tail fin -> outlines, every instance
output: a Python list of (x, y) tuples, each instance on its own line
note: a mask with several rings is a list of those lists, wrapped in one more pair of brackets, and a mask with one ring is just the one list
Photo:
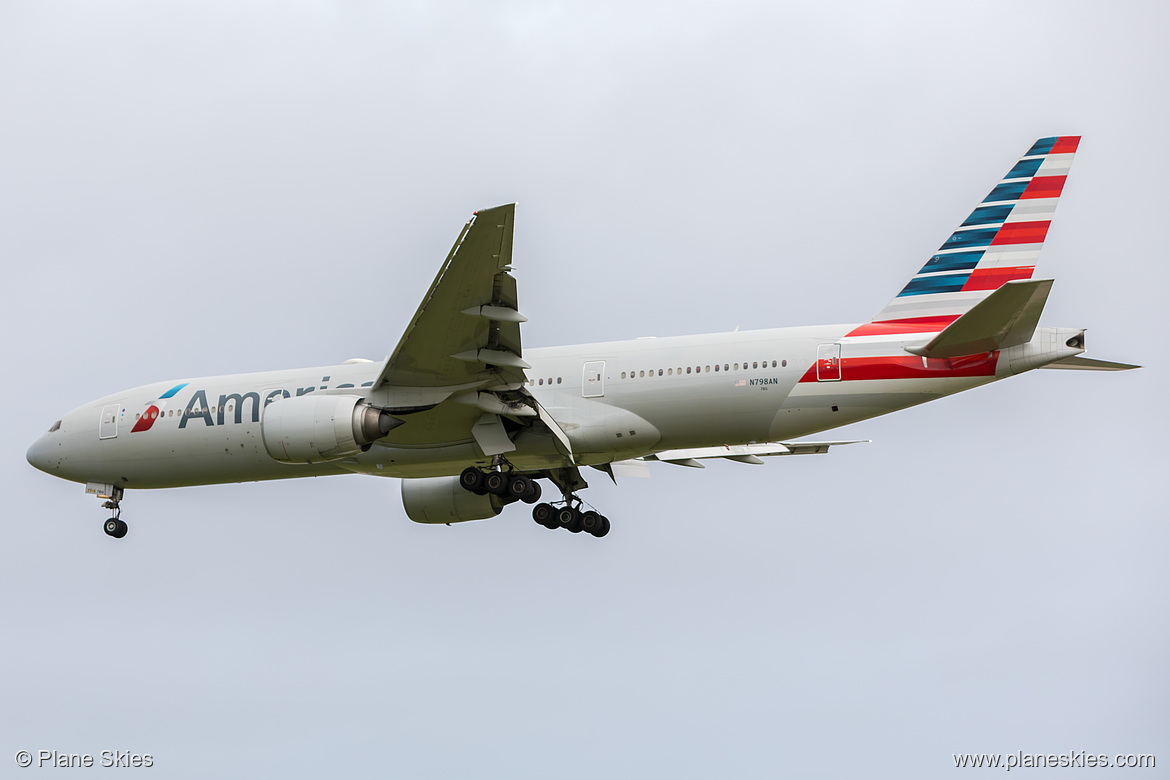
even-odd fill
[(853, 330), (849, 336), (939, 332), (1007, 282), (1031, 277), (1079, 142), (1079, 135), (1044, 138), (1037, 141), (889, 304), (869, 322)]

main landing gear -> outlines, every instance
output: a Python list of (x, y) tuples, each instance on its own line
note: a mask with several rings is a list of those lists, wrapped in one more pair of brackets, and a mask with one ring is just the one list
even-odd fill
[(474, 467), (469, 467), (460, 474), (460, 483), (463, 488), (479, 495), (491, 493), (498, 496), (506, 503), (521, 501), (531, 504), (539, 501), (542, 492), (539, 484), (533, 479), (525, 475), (502, 471), (483, 471)]
[(459, 477), (461, 486), (467, 490), (480, 495), (491, 493), (500, 497), (505, 504), (520, 501), (535, 505), (531, 514), (535, 521), (549, 529), (565, 528), (573, 533), (586, 532), (598, 538), (605, 536), (610, 531), (610, 521), (595, 511), (583, 509), (584, 503), (574, 491), (588, 486), (575, 469), (563, 469), (539, 474), (551, 479), (561, 491), (563, 499), (552, 503), (539, 503), (542, 488), (532, 476), (512, 472), (512, 465), (500, 457), (493, 463), (494, 469), (486, 471), (476, 467), (466, 468)]
[(551, 530), (563, 528), (573, 533), (587, 532), (598, 538), (604, 537), (610, 531), (610, 520), (593, 510), (582, 511), (582, 502), (575, 496), (569, 496), (564, 506), (558, 507), (548, 503), (539, 504), (533, 508), (533, 518), (539, 524)]
[(102, 504), (103, 508), (110, 509), (113, 511), (113, 515), (104, 522), (103, 527), (106, 534), (114, 538), (120, 539), (124, 537), (128, 530), (128, 526), (124, 521), (120, 519), (120, 503), (124, 493), (123, 488), (115, 486), (111, 492), (109, 499)]

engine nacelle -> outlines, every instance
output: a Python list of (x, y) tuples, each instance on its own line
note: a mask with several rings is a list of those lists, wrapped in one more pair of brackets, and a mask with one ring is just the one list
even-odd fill
[(490, 518), (500, 513), (503, 507), (500, 497), (493, 494), (478, 495), (463, 488), (458, 476), (427, 478), (405, 478), (401, 480), (401, 490), (403, 505), (409, 518), (414, 522), (430, 524), (451, 523)]
[(287, 463), (313, 463), (334, 460), (360, 453), (402, 421), (364, 402), (358, 395), (308, 395), (276, 400), (264, 409), (261, 427), (262, 439), (269, 454), (276, 460)]

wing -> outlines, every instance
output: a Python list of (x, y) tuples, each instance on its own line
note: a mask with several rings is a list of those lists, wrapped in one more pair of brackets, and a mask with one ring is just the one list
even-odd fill
[(406, 420), (381, 442), (393, 445), (437, 445), (474, 440), (486, 456), (514, 450), (504, 419), (538, 418), (538, 412), (524, 388), (526, 363), (522, 357), (520, 324), (527, 320), (518, 311), (516, 280), (510, 275), (515, 204), (477, 211), (463, 229), (391, 356), (387, 359), (371, 389), (370, 400)]
[(523, 383), (526, 364), (521, 357), (520, 323), (526, 320), (517, 310), (516, 280), (510, 275), (515, 204), (476, 212), (463, 229), (392, 355), (387, 360), (373, 387), (444, 388), (463, 385), (476, 386), (489, 379), (513, 386)]

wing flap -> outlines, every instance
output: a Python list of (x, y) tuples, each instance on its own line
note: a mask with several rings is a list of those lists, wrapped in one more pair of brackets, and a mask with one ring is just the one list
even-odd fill
[(805, 442), (776, 442), (741, 445), (727, 445), (716, 447), (668, 450), (646, 456), (641, 460), (650, 461), (657, 461), (697, 468), (704, 467), (698, 460), (720, 458), (750, 464), (760, 464), (762, 457), (790, 455), (817, 454), (826, 454), (831, 447), (859, 443), (866, 443), (870, 440), (854, 440), (848, 441)]

